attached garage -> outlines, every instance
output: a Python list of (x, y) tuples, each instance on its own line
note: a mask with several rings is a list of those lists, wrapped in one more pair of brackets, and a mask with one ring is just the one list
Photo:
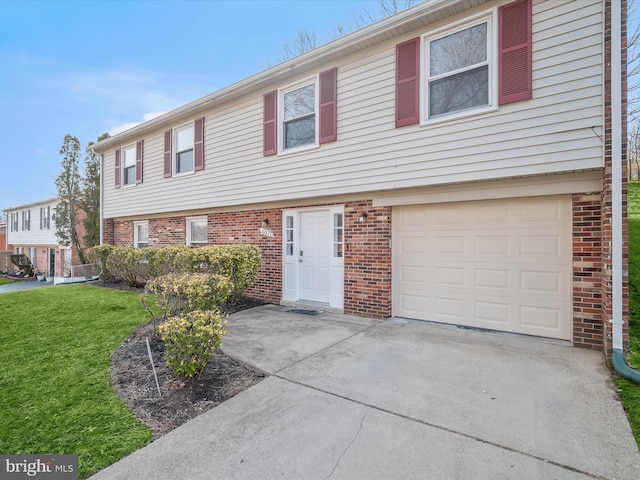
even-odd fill
[(392, 207), (392, 283), (394, 316), (569, 340), (572, 334), (572, 220), (571, 199), (569, 195), (535, 197)]

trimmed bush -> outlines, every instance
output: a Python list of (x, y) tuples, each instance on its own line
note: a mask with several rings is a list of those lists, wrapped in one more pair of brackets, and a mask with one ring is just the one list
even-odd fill
[(161, 248), (147, 248), (137, 249), (133, 247), (114, 248), (108, 245), (91, 248), (92, 262), (99, 265), (101, 278), (106, 281), (113, 280), (125, 282), (130, 287), (170, 273), (208, 273), (226, 276), (231, 280), (233, 287), (229, 301), (235, 301), (242, 297), (246, 288), (254, 284), (257, 278), (261, 261), (261, 253), (258, 247), (251, 245), (222, 245), (199, 247), (192, 247), (184, 245)]
[(89, 263), (95, 264), (98, 270), (100, 276), (103, 281), (112, 281), (116, 279), (113, 274), (107, 267), (107, 259), (115, 249), (112, 245), (105, 244), (101, 245), (95, 246), (88, 250), (88, 255)]
[(165, 345), (165, 358), (167, 363), (177, 376), (184, 377), (193, 377), (202, 371), (214, 350), (220, 348), (222, 338), (226, 332), (226, 321), (222, 321), (220, 312), (208, 310), (206, 311), (198, 310), (169, 318), (159, 326), (160, 336)]
[(221, 275), (204, 273), (184, 273), (180, 274), (169, 274), (150, 280), (147, 284), (144, 295), (151, 294), (155, 296), (155, 304), (162, 312), (165, 317), (175, 316), (185, 312), (190, 312), (196, 310), (219, 310), (220, 305), (226, 303), (234, 289), (231, 281), (226, 277)]

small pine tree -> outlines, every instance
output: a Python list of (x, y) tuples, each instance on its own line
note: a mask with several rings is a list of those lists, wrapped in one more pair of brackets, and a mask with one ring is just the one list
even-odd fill
[(85, 263), (84, 252), (77, 231), (77, 212), (80, 207), (80, 201), (82, 194), (82, 179), (79, 172), (79, 166), (81, 155), (81, 148), (79, 140), (73, 136), (66, 133), (60, 153), (63, 157), (61, 164), (61, 170), (55, 181), (59, 202), (56, 208), (55, 222), (56, 233), (59, 243), (65, 246), (73, 245), (76, 249), (81, 263)]

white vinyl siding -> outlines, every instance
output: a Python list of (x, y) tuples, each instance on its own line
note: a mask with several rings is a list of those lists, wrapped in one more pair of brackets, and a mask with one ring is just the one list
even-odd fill
[[(496, 111), (429, 124), (394, 128), (395, 70), (395, 44), (430, 32), (428, 26), (373, 46), (357, 54), (336, 58), (335, 63), (318, 66), (318, 72), (329, 67), (337, 66), (337, 141), (321, 148), (263, 157), (263, 93), (308, 80), (313, 72), (305, 72), (280, 84), (271, 84), (258, 91), (205, 112), (204, 144), (208, 167), (198, 174), (163, 178), (163, 133), (171, 124), (145, 133), (145, 182), (134, 189), (119, 190), (107, 184), (104, 190), (104, 218), (141, 216), (270, 202), (326, 197), (330, 195), (355, 194), (443, 184), (596, 169), (603, 167), (603, 68), (602, 3), (598, 0), (544, 2), (533, 0), (533, 99), (500, 106)], [(489, 2), (450, 19), (434, 24), (432, 30), (441, 29), (496, 6), (499, 2)], [(114, 168), (114, 148), (104, 153), (104, 172), (112, 172)]]
[[(33, 204), (30, 206), (8, 211), (7, 217), (10, 222), (14, 213), (18, 219), (18, 231), (11, 231), (10, 224), (7, 227), (7, 244), (18, 245), (58, 245), (58, 240), (55, 233), (55, 228), (54, 219), (56, 202), (51, 202), (47, 203)], [(30, 230), (22, 230), (22, 211), (30, 211), (29, 218)], [(49, 216), (49, 222), (50, 228), (46, 229), (39, 228), (46, 220), (40, 216), (44, 214)]]

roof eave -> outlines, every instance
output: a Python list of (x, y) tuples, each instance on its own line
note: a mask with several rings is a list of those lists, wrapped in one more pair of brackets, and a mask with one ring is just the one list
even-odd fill
[(351, 54), (369, 47), (372, 43), (401, 35), (444, 17), (432, 18), (434, 14), (448, 8), (459, 6), (443, 16), (459, 12), (464, 0), (426, 0), (417, 5), (299, 55), (198, 99), (151, 120), (142, 123), (125, 131), (87, 147), (87, 151), (104, 152), (107, 148), (139, 137), (149, 131), (173, 124), (180, 120), (191, 116), (249, 93), (261, 90), (274, 83), (326, 63), (335, 58)]

